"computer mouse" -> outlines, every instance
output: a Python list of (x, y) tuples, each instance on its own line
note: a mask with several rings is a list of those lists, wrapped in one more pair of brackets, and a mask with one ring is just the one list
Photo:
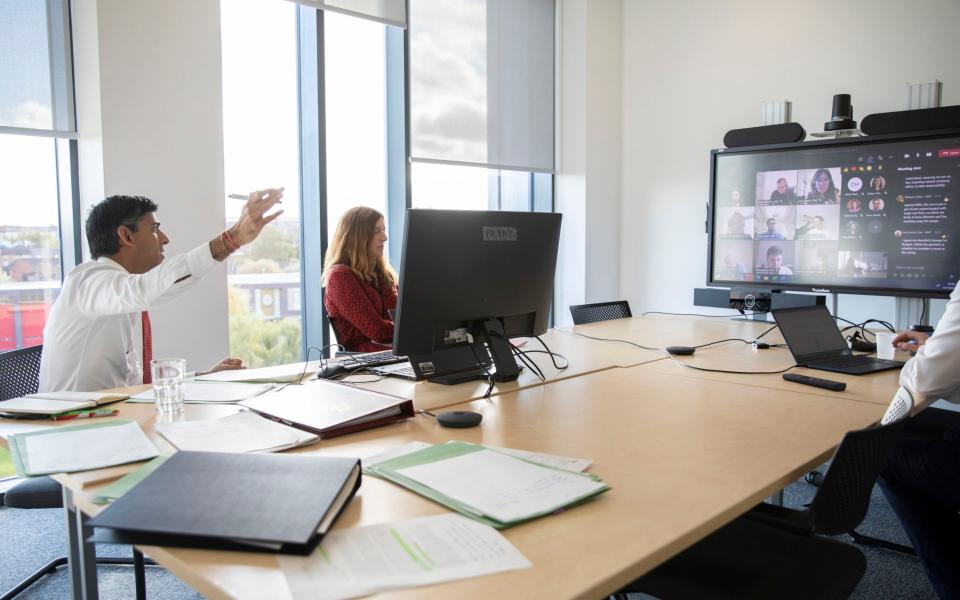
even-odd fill
[(471, 411), (448, 411), (436, 415), (437, 422), (443, 427), (456, 428), (467, 428), (479, 425), (482, 420), (482, 414)]
[(346, 369), (346, 367), (343, 362), (329, 362), (319, 369), (316, 375), (316, 379), (329, 379), (339, 374)]
[(666, 352), (672, 355), (678, 355), (682, 356), (694, 354), (696, 348), (688, 346), (669, 346), (665, 348)]

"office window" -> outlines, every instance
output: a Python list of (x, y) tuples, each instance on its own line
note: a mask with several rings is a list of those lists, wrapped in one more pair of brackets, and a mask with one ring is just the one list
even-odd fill
[(411, 179), (412, 207), (419, 208), (473, 210), (498, 210), (528, 212), (552, 212), (552, 175), (549, 174), (489, 169), (478, 167), (414, 162), (412, 166)]
[(324, 15), (324, 32), (326, 132), (326, 197), (328, 236), (331, 240), (340, 218), (348, 209), (357, 206), (369, 206), (387, 215), (387, 157), (385, 25), (328, 11)]
[[(299, 135), (297, 77), (296, 4), (263, 0), (229, 0), (221, 3), (221, 30), (223, 57), (224, 161), (226, 194), (245, 194), (264, 187), (284, 187), (283, 216), (263, 231), (256, 241), (238, 252), (227, 261), (229, 306), (230, 353), (254, 367), (302, 360), (300, 305), (285, 302), (288, 288), (301, 286), (300, 223)], [(244, 201), (227, 198), (225, 202), (226, 223), (231, 224), (239, 215)], [(266, 43), (250, 43), (255, 40), (270, 40)]]
[(60, 290), (63, 274), (74, 266), (78, 259), (74, 186), (75, 163), (74, 122), (69, 33), (66, 26), (67, 3), (58, 1), (8, 0), (0, 4), (0, 62), (3, 66), (3, 75), (0, 79), (0, 179), (4, 189), (0, 204), (0, 352), (40, 344), (48, 313)]

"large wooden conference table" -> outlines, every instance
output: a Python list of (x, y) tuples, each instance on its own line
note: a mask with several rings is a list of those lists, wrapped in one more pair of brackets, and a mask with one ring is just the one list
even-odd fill
[[(401, 423), (320, 442), (295, 451), (329, 455), (365, 457), (413, 440), (440, 443), (453, 439), (593, 459), (591, 470), (613, 488), (599, 498), (571, 510), (502, 531), (534, 565), (529, 569), (386, 594), (395, 598), (448, 597), (483, 598), (497, 595), (595, 599), (616, 590), (723, 525), (827, 459), (845, 432), (878, 422), (898, 384), (892, 373), (854, 378), (843, 395), (802, 386), (782, 387), (765, 376), (697, 374), (665, 358), (624, 366), (624, 360), (575, 376), (559, 376), (477, 400), (471, 386), (463, 387), (460, 403), (444, 404), (458, 394), (445, 390), (442, 405), (483, 413), (482, 425), (465, 431), (440, 428), (432, 417), (422, 414)], [(274, 555), (148, 547), (140, 549), (209, 598), (291, 598), (290, 591)], [(337, 528), (388, 522), (443, 512), (444, 508), (388, 482), (366, 476), (359, 493), (336, 523)], [(650, 347), (682, 343), (697, 346), (720, 338), (756, 335), (757, 324), (705, 320), (647, 317), (574, 328), (592, 337), (613, 337), (593, 330), (619, 326), (620, 331), (642, 333), (647, 322), (652, 329), (671, 320), (670, 332), (687, 334), (666, 340), (649, 335)], [(98, 477), (96, 473), (56, 477), (65, 485), (69, 508), (76, 510), (78, 525), (102, 508), (90, 502), (98, 487), (84, 484)], [(79, 547), (73, 565), (76, 598), (96, 598), (95, 572), (88, 559), (90, 547)], [(167, 443), (153, 431), (155, 416), (151, 405), (122, 404), (120, 416), (137, 420), (160, 447)], [(748, 348), (741, 341), (701, 349), (688, 360), (714, 361), (727, 367), (732, 351)], [(231, 406), (187, 405), (186, 418), (214, 418), (237, 409)], [(768, 370), (760, 363), (787, 351), (774, 349), (762, 357), (744, 354), (738, 358), (742, 370)], [(11, 433), (10, 421), (0, 421), (0, 436)], [(556, 331), (550, 334), (587, 340), (571, 333)], [(694, 321), (704, 323), (701, 336)]]

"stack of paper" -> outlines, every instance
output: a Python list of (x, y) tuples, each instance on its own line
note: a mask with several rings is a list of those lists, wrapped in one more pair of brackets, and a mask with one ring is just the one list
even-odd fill
[(307, 380), (319, 369), (319, 361), (313, 361), (309, 363), (296, 363), (251, 369), (226, 370), (197, 376), (196, 379), (202, 381), (260, 383), (294, 383)]
[(18, 473), (22, 477), (83, 471), (140, 461), (156, 457), (159, 453), (136, 422), (121, 420), (112, 420), (108, 422), (53, 428), (10, 436), (9, 441), (12, 457)]
[(461, 442), (451, 442), (446, 444), (428, 447), (374, 464), (367, 463), (367, 473), (392, 481), (465, 515), (498, 528), (512, 526), (584, 502), (610, 489), (595, 476), (544, 465), (520, 458), (487, 447)]
[(155, 428), (179, 450), (221, 452), (275, 452), (307, 444), (319, 439), (317, 435), (275, 422), (250, 411), (240, 413), (213, 420), (158, 423)]
[(0, 402), (0, 412), (9, 413), (19, 415), (51, 415), (94, 407), (119, 401), (129, 397), (125, 394), (94, 392), (79, 392), (66, 391), (62, 392), (49, 392), (33, 394)]
[(324, 539), (321, 546), (308, 558), (282, 556), (278, 559), (294, 598), (346, 599), (399, 589), (426, 585), (530, 567), (531, 563), (497, 531), (485, 525), (452, 514), (416, 518), (408, 521), (331, 531)]
[[(267, 384), (256, 385), (247, 383), (230, 383), (196, 382), (189, 381), (184, 384), (184, 402), (193, 404), (214, 403), (235, 403), (250, 399), (274, 390), (276, 386)], [(130, 397), (132, 402), (154, 402), (154, 393), (152, 388)]]

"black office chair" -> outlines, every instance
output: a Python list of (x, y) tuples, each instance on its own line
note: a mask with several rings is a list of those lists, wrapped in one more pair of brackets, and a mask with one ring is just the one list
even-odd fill
[[(41, 345), (0, 353), (0, 373), (4, 373), (0, 380), (0, 401), (37, 392), (42, 349)], [(26, 479), (5, 492), (2, 499), (3, 505), (11, 508), (36, 509), (63, 508), (63, 493), (60, 484), (48, 476)], [(96, 564), (121, 565), (134, 565), (138, 600), (145, 598), (145, 579), (143, 569), (143, 564), (156, 564), (146, 559), (134, 548), (134, 556), (130, 558), (117, 558), (97, 557)], [(10, 590), (0, 596), (0, 600), (10, 600), (27, 589), (46, 574), (55, 572), (57, 568), (68, 564), (67, 556), (61, 556), (49, 562)]]
[(570, 310), (573, 321), (575, 325), (591, 323), (615, 319), (626, 318), (633, 317), (627, 300), (618, 301), (577, 305), (571, 305)]
[(880, 425), (847, 433), (842, 440), (813, 502), (804, 511), (770, 504), (761, 504), (617, 593), (614, 597), (622, 597), (624, 593), (641, 592), (666, 600), (705, 599), (779, 599), (846, 598), (853, 592), (866, 570), (866, 558), (855, 546), (822, 537), (850, 532), (861, 522), (866, 513), (872, 488), (912, 409), (913, 403), (909, 393), (900, 388)]
[[(903, 438), (936, 439), (942, 438), (944, 433), (960, 423), (960, 412), (930, 407), (908, 420), (903, 432)], [(905, 555), (916, 556), (916, 550), (911, 546), (898, 543), (864, 534), (854, 530), (849, 533), (853, 539), (858, 543), (865, 545), (880, 547), (898, 552)]]

